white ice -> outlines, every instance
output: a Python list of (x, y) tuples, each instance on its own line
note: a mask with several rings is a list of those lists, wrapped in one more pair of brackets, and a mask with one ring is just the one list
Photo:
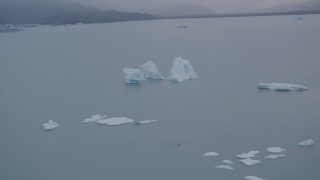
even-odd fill
[(146, 79), (165, 79), (165, 77), (160, 73), (156, 64), (151, 61), (149, 61), (145, 63), (138, 68), (143, 72), (145, 80)]
[(313, 139), (309, 139), (298, 143), (297, 145), (302, 146), (310, 146), (314, 145), (314, 143)]
[(224, 160), (221, 162), (228, 164), (234, 164), (233, 161), (229, 160)]
[(141, 121), (138, 121), (134, 123), (136, 125), (145, 124), (154, 123), (158, 121), (156, 120), (145, 120)]
[(204, 153), (203, 156), (219, 156), (219, 154), (215, 152), (206, 152), (208, 153)]
[(226, 165), (217, 165), (219, 166), (215, 166), (215, 168), (222, 169), (234, 170), (235, 169), (230, 166)]
[(261, 178), (260, 177), (252, 176), (245, 176), (245, 179), (250, 180), (266, 180)]
[(259, 164), (262, 162), (259, 160), (255, 160), (248, 158), (246, 159), (241, 159), (240, 161), (244, 164), (249, 166)]
[(139, 69), (126, 68), (126, 66), (123, 70), (124, 74), (125, 82), (129, 84), (138, 84), (143, 83), (144, 79), (145, 80), (143, 72)]
[(130, 119), (126, 117), (111, 117), (113, 118), (103, 119), (96, 122), (98, 124), (104, 125), (113, 126), (129, 123), (131, 123), (135, 120)]
[(240, 154), (241, 155), (236, 155), (237, 158), (244, 159), (256, 157), (254, 156), (260, 152), (261, 151), (249, 151), (251, 152)]
[(296, 84), (280, 83), (258, 83), (258, 88), (263, 89), (268, 89), (278, 91), (299, 91), (308, 90), (308, 88), (302, 85)]
[(286, 154), (282, 154), (278, 155), (279, 154), (275, 155), (270, 155), (263, 158), (268, 159), (275, 159), (282, 158), (286, 157)]
[(182, 59), (181, 57), (176, 57), (173, 62), (173, 65), (170, 73), (168, 77), (168, 79), (169, 79), (176, 82), (182, 82), (184, 81), (193, 79), (198, 78), (197, 74), (195, 73), (189, 60)]
[(97, 122), (98, 121), (106, 118), (107, 116), (108, 115), (103, 115), (100, 114), (96, 115), (92, 115), (91, 118), (87, 118), (81, 122), (84, 123)]
[(281, 153), (285, 151), (286, 151), (286, 150), (280, 147), (268, 147), (267, 150), (268, 152), (273, 153)]
[(45, 123), (42, 125), (45, 130), (51, 130), (59, 126), (59, 124), (58, 123), (53, 121), (53, 120), (50, 119), (48, 122), (49, 123)]

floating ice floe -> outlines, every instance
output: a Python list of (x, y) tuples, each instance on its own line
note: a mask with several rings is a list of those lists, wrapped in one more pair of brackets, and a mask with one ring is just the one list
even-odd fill
[(138, 125), (145, 124), (154, 123), (158, 121), (156, 120), (144, 120), (142, 121), (138, 121), (134, 123), (134, 125)]
[(221, 162), (228, 164), (234, 164), (233, 161), (229, 160), (224, 160)]
[(268, 147), (267, 150), (268, 152), (273, 153), (281, 153), (285, 151), (286, 151), (286, 150), (280, 147)]
[(270, 155), (263, 158), (268, 159), (275, 159), (282, 158), (286, 157), (286, 154), (282, 154), (278, 155), (279, 154), (275, 155)]
[(313, 139), (309, 139), (298, 143), (297, 145), (300, 146), (308, 146), (306, 147), (314, 145), (314, 143)]
[(139, 69), (128, 68), (124, 68), (123, 70), (124, 74), (125, 82), (129, 84), (139, 84), (143, 83), (144, 79), (145, 80), (143, 72)]
[(307, 90), (309, 89), (305, 86), (297, 84), (281, 83), (258, 83), (258, 88), (261, 89), (268, 89), (278, 91), (302, 91)]
[(111, 117), (113, 118), (103, 119), (96, 122), (98, 124), (112, 126), (120, 125), (124, 124), (131, 123), (135, 120), (130, 119), (126, 117)]
[(250, 180), (266, 180), (261, 178), (260, 177), (252, 176), (245, 176), (245, 179)]
[(233, 170), (235, 169), (230, 166), (226, 165), (219, 165), (214, 167), (218, 169), (224, 169)]
[(246, 159), (241, 159), (240, 161), (244, 164), (249, 166), (254, 165), (260, 164), (262, 162), (259, 160), (255, 160), (248, 158)]
[(145, 63), (138, 68), (142, 71), (143, 75), (144, 73), (144, 78), (147, 79), (165, 79), (165, 77), (160, 73), (156, 64), (151, 61), (149, 61)]
[(177, 25), (174, 27), (179, 28), (188, 28), (188, 26), (184, 25)]
[(219, 154), (215, 152), (206, 152), (208, 153), (204, 153), (203, 156), (219, 156)]
[(45, 123), (42, 125), (45, 130), (51, 130), (59, 126), (59, 124), (58, 123), (53, 121), (53, 120), (50, 119), (48, 122), (49, 123)]
[(96, 115), (92, 115), (91, 118), (87, 118), (81, 122), (84, 123), (97, 122), (98, 121), (106, 118), (107, 116), (108, 115), (103, 115), (100, 114)]
[(173, 62), (173, 65), (170, 73), (168, 77), (168, 79), (169, 79), (176, 82), (182, 82), (184, 81), (193, 79), (198, 78), (197, 74), (195, 73), (189, 60), (182, 59), (181, 57), (176, 57)]
[(256, 154), (257, 154), (261, 151), (249, 151), (251, 152), (240, 154), (241, 155), (236, 155), (237, 158), (243, 159), (252, 158), (256, 156)]

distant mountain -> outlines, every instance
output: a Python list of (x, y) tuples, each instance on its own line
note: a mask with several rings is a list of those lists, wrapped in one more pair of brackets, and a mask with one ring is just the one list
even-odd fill
[(207, 7), (190, 4), (180, 4), (178, 5), (170, 6), (160, 7), (156, 9), (150, 10), (148, 12), (161, 17), (178, 17), (191, 16), (195, 16), (214, 15), (215, 13), (215, 12)]
[(156, 19), (157, 17), (153, 15), (149, 14), (137, 13), (132, 13), (122, 12), (114, 10), (102, 10), (94, 7), (82, 5), (77, 3), (66, 2), (58, 0), (48, 0), (44, 1), (40, 0), (1, 0), (0, 13), (0, 24), (63, 24), (86, 23), (92, 23), (115, 22), (122, 21), (141, 20), (145, 20)]

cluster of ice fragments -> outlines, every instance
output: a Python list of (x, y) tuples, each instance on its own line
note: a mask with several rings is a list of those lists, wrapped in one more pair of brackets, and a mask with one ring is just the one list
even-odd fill
[(261, 89), (268, 89), (278, 91), (302, 91), (307, 90), (309, 89), (305, 86), (297, 84), (281, 83), (258, 83), (258, 88)]
[[(142, 83), (147, 79), (154, 79), (161, 80), (166, 78), (160, 73), (156, 64), (151, 61), (148, 61), (142, 65), (137, 69), (130, 68), (126, 68), (126, 67), (123, 69), (125, 82), (129, 84), (138, 84)], [(167, 79), (177, 82), (182, 82), (184, 81), (193, 79), (198, 78), (197, 74), (195, 73), (189, 60), (183, 59), (180, 57), (178, 57), (174, 59), (172, 68), (170, 73)]]
[(132, 119), (125, 117), (115, 117), (107, 118), (107, 115), (103, 115), (100, 114), (96, 115), (91, 116), (93, 117), (87, 118), (81, 123), (96, 123), (101, 125), (114, 126), (125, 124), (129, 124), (132, 123), (135, 125), (145, 124), (154, 123), (158, 121), (156, 120), (148, 120), (136, 121), (136, 122)]

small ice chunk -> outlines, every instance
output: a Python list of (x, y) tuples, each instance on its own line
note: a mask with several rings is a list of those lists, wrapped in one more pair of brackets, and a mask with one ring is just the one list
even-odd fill
[(302, 85), (296, 84), (280, 83), (258, 83), (258, 88), (261, 89), (268, 89), (278, 91), (299, 91), (308, 90), (308, 88)]
[(215, 152), (206, 152), (208, 153), (204, 153), (203, 156), (219, 156), (219, 154)]
[(139, 84), (143, 83), (144, 79), (145, 80), (143, 72), (139, 69), (127, 68), (125, 67), (123, 70), (124, 74), (125, 82), (129, 84)]
[(149, 61), (145, 63), (138, 68), (143, 72), (145, 80), (146, 79), (165, 79), (165, 77), (160, 73), (156, 64), (151, 61)]
[(103, 115), (100, 114), (96, 115), (92, 115), (91, 118), (87, 118), (81, 122), (84, 123), (97, 122), (98, 121), (106, 118), (107, 116), (108, 115)]
[(184, 25), (177, 25), (174, 27), (179, 28), (188, 28), (188, 26)]
[(228, 164), (234, 164), (233, 161), (229, 160), (224, 160), (221, 162)]
[(59, 126), (59, 124), (58, 123), (53, 121), (53, 120), (50, 119), (48, 122), (49, 123), (45, 123), (42, 125), (45, 130), (51, 130)]
[(184, 81), (193, 79), (198, 78), (197, 74), (195, 73), (189, 60), (182, 59), (181, 57), (176, 57), (173, 62), (173, 65), (170, 73), (168, 77), (168, 79), (169, 79), (176, 82), (182, 82)]
[(268, 152), (273, 153), (281, 153), (285, 151), (286, 151), (286, 150), (280, 147), (268, 147), (267, 150)]
[(313, 139), (309, 139), (298, 143), (297, 145), (300, 146), (310, 146), (314, 145), (314, 143)]
[(259, 160), (255, 160), (248, 158), (246, 159), (241, 159), (240, 161), (244, 164), (249, 166), (259, 164), (262, 162)]
[(270, 155), (263, 158), (268, 159), (275, 159), (282, 158), (286, 157), (286, 154), (277, 155), (279, 154), (275, 155)]
[(130, 119), (126, 117), (111, 117), (113, 118), (103, 119), (96, 122), (98, 124), (112, 126), (120, 125), (128, 123), (131, 123), (135, 120)]
[(257, 154), (261, 151), (249, 151), (251, 152), (240, 154), (241, 155), (236, 155), (237, 158), (243, 159), (252, 158), (256, 156), (256, 154)]
[(158, 121), (156, 120), (144, 120), (142, 121), (138, 121), (134, 123), (134, 125), (138, 125), (145, 124), (154, 123)]
[(292, 17), (291, 20), (298, 20), (298, 21), (306, 19), (302, 16), (294, 16), (296, 17)]
[(266, 180), (261, 178), (260, 177), (252, 176), (245, 176), (245, 179), (250, 180)]
[(215, 168), (222, 169), (234, 170), (235, 169), (228, 165), (217, 165), (219, 166), (215, 166)]

